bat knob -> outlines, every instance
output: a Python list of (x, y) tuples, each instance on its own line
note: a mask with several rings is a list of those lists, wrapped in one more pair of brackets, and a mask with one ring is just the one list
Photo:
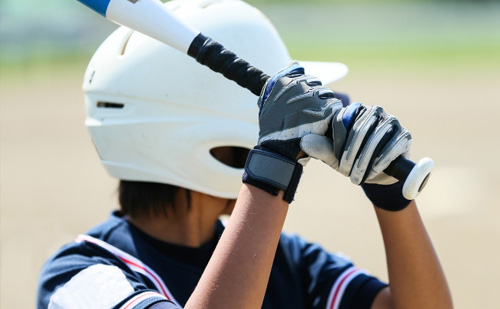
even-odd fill
[(429, 158), (421, 158), (413, 167), (409, 173), (404, 183), (402, 191), (403, 195), (406, 199), (411, 200), (415, 199), (418, 195), (424, 188), (428, 181), (430, 175), (434, 167), (434, 161)]

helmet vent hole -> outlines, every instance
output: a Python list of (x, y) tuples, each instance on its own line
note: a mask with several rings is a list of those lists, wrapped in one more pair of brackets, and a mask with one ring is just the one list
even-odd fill
[(223, 146), (219, 147), (211, 148), (210, 153), (215, 159), (224, 164), (231, 167), (236, 168), (244, 168), (248, 154), (251, 149), (241, 147), (229, 146)]
[(101, 101), (97, 102), (97, 107), (100, 108), (105, 108), (120, 109), (124, 108), (124, 104), (120, 103), (106, 102)]

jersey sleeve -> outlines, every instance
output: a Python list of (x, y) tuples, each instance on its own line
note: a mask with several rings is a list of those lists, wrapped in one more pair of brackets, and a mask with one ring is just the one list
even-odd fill
[(71, 244), (61, 251), (44, 265), (39, 282), (37, 308), (148, 308), (158, 303), (169, 303), (168, 299), (163, 295), (147, 287), (141, 279), (127, 268), (124, 264), (111, 254), (92, 247), (86, 244)]
[(365, 308), (370, 308), (375, 297), (387, 284), (368, 274), (368, 272), (355, 266), (347, 257), (337, 254), (330, 253), (326, 251), (318, 245), (309, 243), (302, 238), (295, 235), (286, 235), (280, 239), (286, 253), (288, 261), (298, 267), (306, 297), (307, 306), (311, 308), (343, 309), (352, 308), (362, 309)]
[(113, 308), (114, 309), (127, 309), (131, 308), (138, 309), (180, 309), (181, 307), (175, 304), (156, 292), (152, 291), (138, 291), (129, 297)]

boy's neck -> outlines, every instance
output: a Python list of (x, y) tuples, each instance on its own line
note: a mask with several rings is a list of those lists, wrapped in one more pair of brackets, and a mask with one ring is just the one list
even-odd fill
[(220, 215), (230, 212), (234, 205), (234, 201), (225, 199), (218, 198), (197, 192), (191, 190), (191, 200), (190, 207), (187, 206), (187, 200), (177, 199), (175, 211), (171, 209), (167, 210), (167, 215), (153, 215), (149, 216), (127, 217), (127, 220), (142, 231), (150, 236), (159, 240), (173, 244), (194, 247), (198, 247), (207, 242), (214, 237), (215, 229), (215, 225)]

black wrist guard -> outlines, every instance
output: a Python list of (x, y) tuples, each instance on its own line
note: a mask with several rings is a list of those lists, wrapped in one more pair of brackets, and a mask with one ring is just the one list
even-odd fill
[(242, 179), (244, 183), (247, 183), (259, 188), (275, 196), (278, 194), (279, 190), (284, 190), (283, 200), (289, 203), (292, 202), (302, 174), (303, 168), (301, 164), (263, 148), (256, 146), (249, 154), (246, 162)]
[(364, 191), (366, 195), (375, 206), (382, 209), (390, 211), (398, 211), (403, 209), (407, 207), (411, 201), (404, 198), (402, 194), (402, 188), (405, 182), (399, 181), (391, 185), (365, 184), (367, 183), (362, 184), (361, 186)]

